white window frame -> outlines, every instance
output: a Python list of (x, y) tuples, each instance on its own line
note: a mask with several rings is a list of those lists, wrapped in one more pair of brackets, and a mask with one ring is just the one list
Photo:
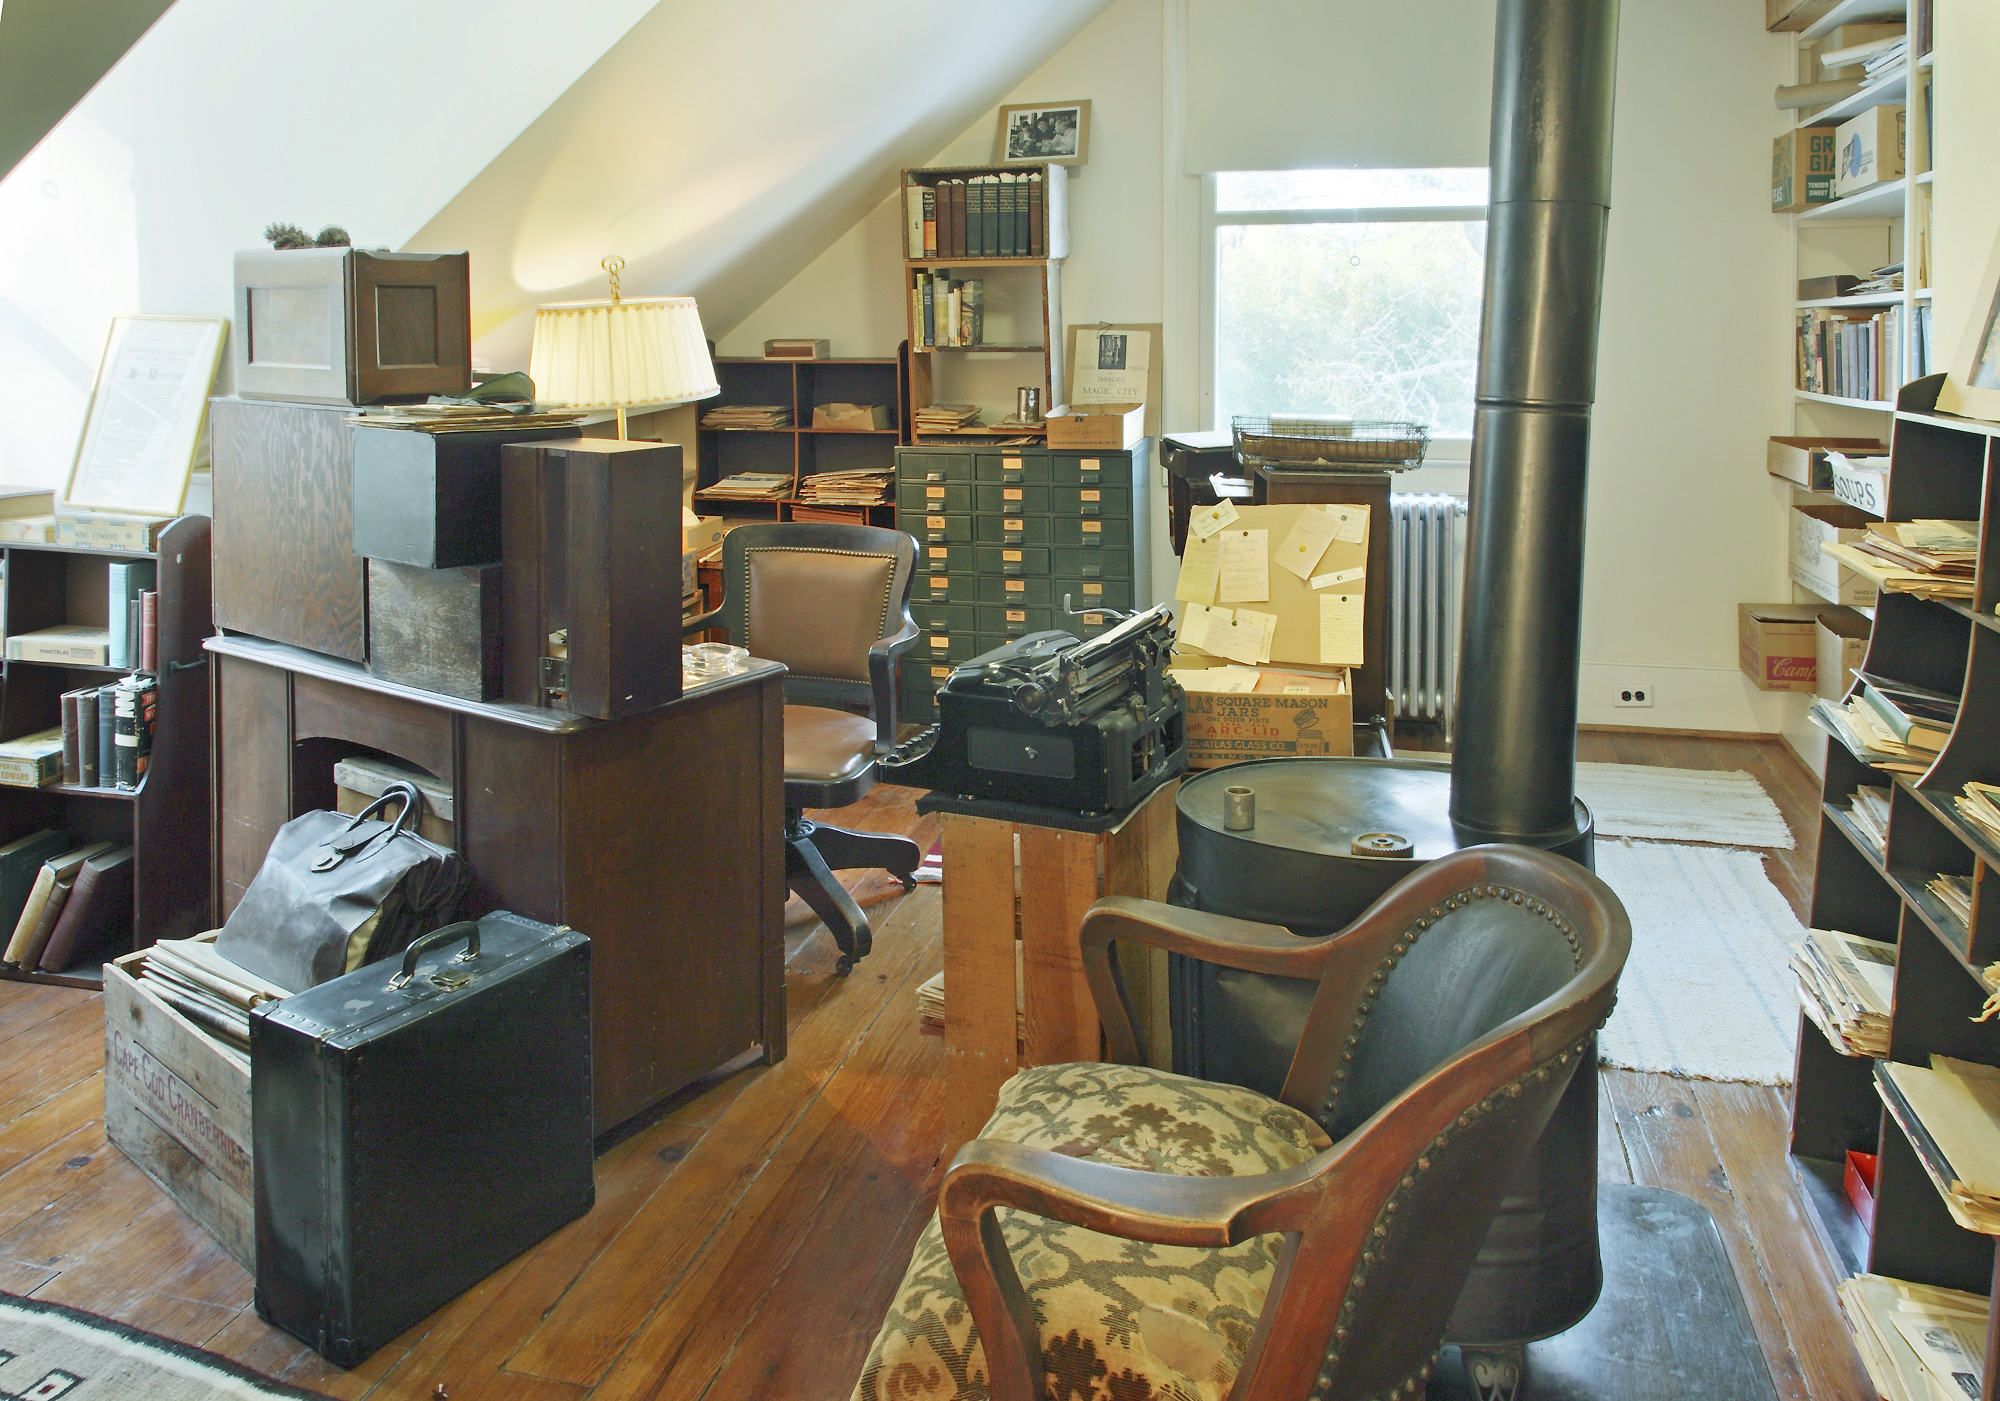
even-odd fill
[[(1219, 229), (1224, 226), (1282, 224), (1412, 222), (1487, 222), (1489, 215), (1488, 205), (1422, 206), (1251, 211), (1218, 211), (1216, 175), (1202, 175), (1202, 212), (1200, 246), (1201, 388), (1200, 411), (1202, 424), (1209, 429), (1227, 427), (1216, 422), (1214, 397), (1216, 353), (1216, 294)], [(1431, 438), (1425, 461), (1437, 463), (1468, 463), (1471, 437), (1439, 435)]]

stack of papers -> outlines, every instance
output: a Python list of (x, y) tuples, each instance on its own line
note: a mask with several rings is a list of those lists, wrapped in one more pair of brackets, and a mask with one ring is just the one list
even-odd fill
[(1850, 800), (1848, 810), (1855, 824), (1871, 842), (1879, 855), (1886, 851), (1886, 839), (1889, 816), (1890, 789), (1863, 785), (1857, 788)]
[(2000, 846), (2000, 787), (1969, 781), (1955, 801), (1957, 811), (1990, 841)]
[(1798, 979), (1798, 996), (1803, 1009), (1835, 1049), (1852, 1056), (1880, 1057), (1887, 1056), (1897, 947), (1836, 931), (1809, 930), (1805, 939), (1791, 945), (1790, 964)]
[(1892, 40), (1868, 55), (1863, 61), (1864, 71), (1863, 86), (1872, 86), (1896, 75), (1902, 68), (1907, 58), (1908, 42), (1907, 37), (1897, 40)]
[(774, 405), (728, 405), (714, 408), (702, 417), (700, 424), (701, 428), (719, 430), (775, 430), (789, 427), (791, 418), (789, 407)]
[(139, 980), (146, 988), (230, 1046), (248, 1051), (250, 1011), (259, 1004), (287, 997), (287, 991), (217, 954), (212, 938), (183, 940), (160, 940), (148, 949)]
[(1844, 1280), (1837, 1288), (1842, 1308), (1869, 1376), (1885, 1401), (1959, 1401), (1980, 1395), (1983, 1378), (1988, 1298), (1866, 1273)]
[(981, 413), (979, 406), (971, 404), (933, 404), (917, 409), (914, 414), (914, 428), (919, 433), (948, 433), (978, 425)]
[(1897, 523), (1871, 523), (1864, 538), (1853, 543), (1822, 542), (1821, 550), (1885, 591), (1907, 593), (1930, 600), (1972, 600), (1977, 551), (1976, 523), (1929, 520)]
[(586, 415), (571, 411), (531, 411), (511, 412), (498, 405), (452, 403), (377, 405), (347, 420), (357, 425), (435, 433), (506, 430), (562, 426), (580, 421)]
[[(917, 991), (917, 1000), (920, 1033), (930, 1035), (943, 1035), (946, 1016), (946, 1000), (944, 976), (942, 970), (920, 985)], [(1022, 949), (1017, 940), (1015, 946), (1016, 975), (1015, 979), (1016, 1001), (1016, 1035), (1018, 1040), (1025, 1036), (1025, 1017), (1022, 1005), (1023, 993)]]
[(1929, 1068), (1883, 1060), (1874, 1066), (1878, 1093), (1916, 1152), (1954, 1220), (1965, 1229), (2000, 1236), (2000, 1069), (1932, 1054)]
[(789, 498), (794, 480), (789, 474), (775, 473), (744, 473), (722, 479), (715, 484), (696, 493), (698, 497), (705, 499), (740, 500), (777, 500)]
[(1927, 889), (1969, 930), (1972, 916), (1972, 887), (1969, 877), (1941, 873), (1934, 876), (1927, 884)]
[(824, 505), (878, 505), (888, 502), (894, 471), (893, 466), (858, 470), (814, 473), (801, 479), (796, 499), (802, 503)]
[(1927, 751), (1914, 751), (1896, 736), (1861, 695), (1857, 694), (1841, 705), (1823, 698), (1816, 700), (1809, 711), (1809, 718), (1843, 744), (1859, 760), (1885, 772), (1919, 775), (1927, 771), (1935, 755)]

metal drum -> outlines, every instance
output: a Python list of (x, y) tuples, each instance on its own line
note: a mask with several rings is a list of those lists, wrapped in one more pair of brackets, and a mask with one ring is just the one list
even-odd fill
[[(1416, 867), (1464, 846), (1450, 822), (1451, 767), (1442, 761), (1329, 758), (1254, 760), (1185, 779), (1176, 798), (1179, 859), (1169, 899), (1186, 907), (1284, 926), (1303, 936), (1337, 932)], [(1597, 1102), (1595, 1076), (1580, 1069), (1541, 1141), (1504, 1199), (1451, 1322), (1447, 1341), (1490, 1347), (1522, 1343), (1566, 1330), (1591, 1309), (1601, 1285), (1595, 1198)], [(1172, 961), (1174, 1067), (1180, 1072), (1278, 1094), (1311, 1002), (1312, 983), (1231, 970), (1176, 955)], [(1231, 831), (1227, 821), (1228, 788), (1247, 788), (1253, 791), (1251, 826)], [(1575, 802), (1578, 837), (1556, 851), (1590, 866), (1589, 810)], [(1404, 839), (1408, 855), (1371, 854), (1401, 848), (1383, 837)]]

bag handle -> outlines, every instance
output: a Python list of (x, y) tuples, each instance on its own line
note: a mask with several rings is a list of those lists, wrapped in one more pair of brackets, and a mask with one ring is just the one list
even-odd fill
[[(310, 870), (321, 873), (334, 869), (358, 849), (363, 851), (383, 845), (399, 836), (410, 835), (422, 800), (416, 787), (407, 781), (397, 781), (388, 785), (380, 795), (352, 817), (346, 826), (319, 844), (326, 852), (311, 864)], [(398, 815), (384, 830), (362, 838), (353, 837), (357, 828), (392, 801), (403, 802)]]
[(380, 795), (352, 817), (343, 833), (352, 831), (394, 799), (402, 799), (403, 807), (391, 825), (393, 831), (405, 831), (414, 824), (422, 799), (415, 785), (405, 779), (389, 783)]
[(390, 979), (388, 986), (392, 990), (400, 990), (413, 979), (419, 958), (426, 951), (464, 936), (468, 942), (466, 950), (453, 958), (452, 962), (463, 963), (477, 958), (480, 950), (479, 929), (476, 921), (460, 921), (425, 934), (412, 942), (405, 951), (401, 971)]

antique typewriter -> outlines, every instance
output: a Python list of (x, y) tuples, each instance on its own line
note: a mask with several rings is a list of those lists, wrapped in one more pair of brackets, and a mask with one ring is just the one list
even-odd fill
[(937, 694), (939, 721), (878, 765), (882, 780), (962, 796), (1091, 814), (1124, 811), (1187, 768), (1183, 689), (1167, 674), (1172, 640), (1172, 613), (1164, 606), (1130, 616), (1097, 638), (1084, 642), (1060, 630), (1030, 634), (955, 668)]

